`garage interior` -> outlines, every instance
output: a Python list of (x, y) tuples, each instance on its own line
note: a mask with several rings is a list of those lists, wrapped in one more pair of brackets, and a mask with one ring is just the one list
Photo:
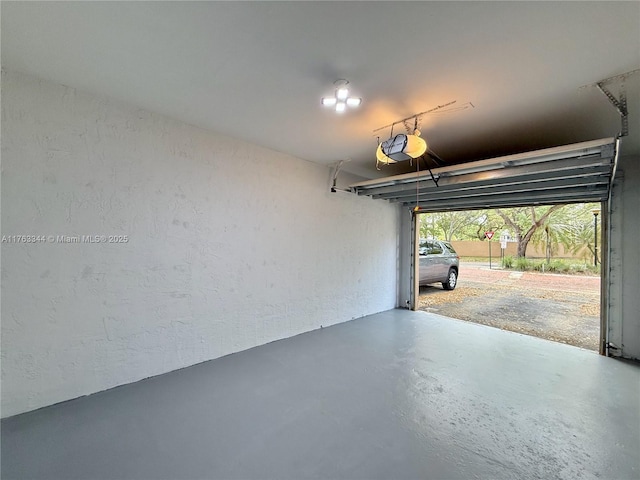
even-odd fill
[[(640, 233), (640, 2), (29, 2), (1, 2), (2, 89), (1, 478), (119, 478), (640, 478), (640, 254), (636, 246)], [(546, 203), (553, 201), (602, 201), (602, 333), (600, 354), (415, 310), (415, 207), (425, 211)], [(375, 160), (378, 144), (405, 130), (409, 136), (419, 129), (428, 146), (421, 159), (382, 165)], [(345, 101), (344, 113), (332, 107)]]

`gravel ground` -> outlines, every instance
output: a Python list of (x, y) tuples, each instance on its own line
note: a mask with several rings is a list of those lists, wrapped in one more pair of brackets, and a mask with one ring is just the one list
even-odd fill
[(463, 263), (460, 268), (461, 273), (458, 285), (454, 291), (445, 291), (439, 284), (420, 288), (419, 309), (463, 320), (486, 325), (597, 351), (598, 347), (600, 316), (600, 278), (592, 276), (560, 275), (498, 270), (472, 264)]

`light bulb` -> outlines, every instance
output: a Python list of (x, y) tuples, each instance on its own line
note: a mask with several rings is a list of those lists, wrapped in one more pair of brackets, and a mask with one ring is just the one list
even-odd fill
[(336, 104), (337, 100), (335, 97), (326, 97), (322, 98), (322, 105), (327, 106), (333, 106)]
[(341, 87), (343, 88), (339, 88), (336, 92), (336, 95), (337, 99), (342, 100), (343, 100), (347, 99), (349, 91), (347, 88)]
[(336, 112), (340, 113), (344, 112), (346, 108), (346, 104), (343, 102), (338, 102), (335, 108)]
[(356, 98), (350, 97), (352, 98), (347, 98), (346, 103), (348, 106), (352, 107), (356, 107), (360, 105), (362, 100), (361, 98)]

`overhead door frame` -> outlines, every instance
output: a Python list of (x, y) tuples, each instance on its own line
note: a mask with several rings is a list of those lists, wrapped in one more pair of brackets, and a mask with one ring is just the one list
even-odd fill
[(404, 207), (424, 209), (431, 212), (457, 210), (513, 207), (530, 205), (558, 203), (601, 202), (608, 198), (616, 150), (616, 138), (603, 139), (485, 160), (465, 163), (362, 182), (351, 185), (351, 192), (397, 203)]
[(412, 210), (410, 252), (410, 283), (409, 288), (410, 308), (417, 309), (417, 279), (415, 273), (417, 253), (418, 217), (419, 213), (559, 204), (601, 202), (602, 247), (601, 264), (601, 336), (599, 344), (600, 354), (608, 355), (608, 343), (610, 243), (610, 201), (611, 189), (616, 172), (619, 147), (619, 138), (596, 140), (490, 159), (437, 168), (430, 171), (415, 172), (357, 183), (350, 186), (351, 192), (399, 204), (403, 208)]

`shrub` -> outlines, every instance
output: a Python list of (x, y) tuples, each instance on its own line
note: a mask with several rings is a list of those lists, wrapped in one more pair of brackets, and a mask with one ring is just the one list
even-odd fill
[(517, 257), (515, 261), (515, 265), (516, 269), (521, 271), (525, 271), (529, 269), (530, 264), (529, 260), (524, 257)]
[(600, 275), (600, 266), (595, 266), (591, 264), (587, 264), (587, 269), (590, 273)]
[(552, 260), (549, 264), (549, 271), (553, 272), (562, 273), (566, 273), (570, 271), (571, 270), (571, 266), (566, 262), (562, 260), (556, 259), (557, 260)]
[(567, 259), (554, 259), (547, 263), (545, 260), (532, 260), (525, 258), (515, 258), (508, 256), (503, 258), (503, 268), (510, 269), (516, 269), (522, 271), (537, 271), (543, 273), (564, 273), (581, 274), (588, 273), (598, 275), (600, 274), (600, 267), (590, 264), (582, 262), (578, 262)]
[(546, 271), (548, 271), (548, 269), (545, 262), (543, 261), (539, 261), (537, 262), (532, 262), (531, 261), (533, 270), (544, 273)]
[(503, 268), (505, 268), (509, 269), (513, 268), (514, 262), (514, 258), (511, 256), (505, 256), (503, 259)]
[(587, 271), (587, 265), (585, 264), (571, 264), (570, 267), (571, 272), (576, 273), (583, 273)]

